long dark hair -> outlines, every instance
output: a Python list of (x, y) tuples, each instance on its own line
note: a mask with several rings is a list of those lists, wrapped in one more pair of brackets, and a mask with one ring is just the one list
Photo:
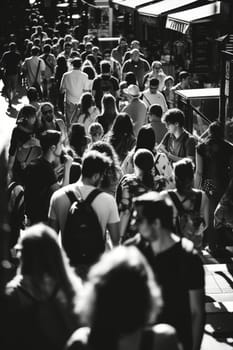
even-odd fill
[(140, 128), (140, 129), (137, 137), (135, 151), (136, 151), (141, 148), (147, 149), (153, 152), (155, 147), (156, 137), (155, 139), (155, 134), (152, 127), (149, 125), (145, 125)]
[(147, 188), (152, 189), (153, 189), (154, 185), (154, 180), (153, 176), (152, 171), (154, 164), (154, 157), (151, 151), (148, 150), (144, 148), (139, 148), (134, 155), (133, 159), (134, 163), (138, 169), (139, 168), (142, 172), (142, 182)]
[(94, 99), (91, 93), (87, 92), (85, 93), (83, 93), (80, 100), (80, 115), (84, 114), (84, 123), (86, 120), (90, 115), (88, 109), (95, 104)]

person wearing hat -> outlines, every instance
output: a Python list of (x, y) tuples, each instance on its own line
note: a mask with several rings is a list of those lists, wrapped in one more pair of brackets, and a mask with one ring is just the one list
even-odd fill
[(76, 110), (78, 104), (80, 100), (82, 93), (87, 92), (89, 88), (89, 83), (87, 74), (81, 71), (82, 62), (81, 58), (76, 58), (72, 60), (73, 70), (64, 73), (61, 82), (60, 89), (61, 93), (65, 93), (65, 113), (67, 130), (69, 129), (71, 122), (72, 117)]
[(136, 137), (142, 125), (144, 125), (146, 122), (147, 108), (145, 103), (141, 100), (140, 99), (140, 91), (138, 86), (133, 84), (132, 84), (127, 87), (129, 88), (124, 89), (124, 92), (127, 96), (129, 102), (128, 105), (123, 108), (122, 112), (129, 114), (133, 121), (134, 125), (134, 131)]
[(144, 59), (140, 57), (140, 53), (138, 49), (136, 48), (132, 50), (131, 51), (131, 56), (129, 60), (125, 61), (122, 68), (122, 79), (125, 80), (125, 76), (127, 72), (132, 72), (135, 74), (140, 90), (143, 90), (143, 83), (144, 75), (150, 70), (150, 66), (147, 60)]
[(157, 280), (163, 292), (164, 307), (156, 322), (166, 323), (170, 324), (176, 329), (178, 337), (183, 346), (183, 350), (199, 350), (200, 348), (204, 329), (204, 272), (201, 260), (193, 249), (193, 243), (187, 239), (176, 236), (173, 232), (173, 210), (172, 203), (169, 198), (163, 196), (157, 192), (150, 191), (134, 199), (137, 227), (139, 233), (129, 240), (125, 242), (125, 246), (134, 245), (144, 254), (151, 266), (155, 274)]
[(162, 107), (162, 111), (163, 113), (167, 111), (168, 108), (167, 105), (164, 95), (160, 92), (158, 91), (159, 85), (159, 79), (155, 78), (151, 78), (149, 82), (149, 88), (143, 91), (142, 95), (142, 99), (145, 103), (148, 109), (151, 105), (156, 104), (160, 105)]

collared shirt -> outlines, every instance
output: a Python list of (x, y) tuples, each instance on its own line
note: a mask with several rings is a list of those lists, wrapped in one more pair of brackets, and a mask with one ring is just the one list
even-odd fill
[(161, 143), (163, 144), (168, 152), (178, 157), (194, 157), (195, 155), (195, 148), (196, 142), (194, 138), (190, 133), (185, 130), (184, 130), (181, 135), (177, 138), (172, 134), (168, 132), (164, 137)]

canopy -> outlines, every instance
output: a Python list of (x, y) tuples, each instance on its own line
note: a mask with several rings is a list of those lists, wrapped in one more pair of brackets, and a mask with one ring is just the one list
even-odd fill
[(220, 1), (216, 1), (216, 2), (198, 7), (189, 10), (173, 13), (169, 15), (168, 15), (166, 23), (166, 28), (180, 32), (184, 34), (186, 33), (191, 23), (196, 23), (205, 21), (209, 19), (209, 17), (220, 14), (221, 8), (221, 3)]
[(112, 0), (112, 3), (118, 5), (126, 7), (133, 9), (136, 9), (140, 7), (150, 3), (155, 2), (155, 0)]
[[(158, 17), (158, 16), (163, 14), (181, 7), (183, 7), (197, 2), (199, 0), (164, 0), (156, 3), (151, 4), (147, 6), (144, 6), (138, 9), (138, 12), (142, 15), (154, 17)], [(131, 0), (124, 0), (127, 1), (133, 1)]]

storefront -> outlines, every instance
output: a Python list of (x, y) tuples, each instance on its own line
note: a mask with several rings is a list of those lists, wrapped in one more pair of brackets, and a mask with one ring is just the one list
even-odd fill
[(180, 41), (184, 43), (189, 43), (189, 50), (185, 52), (184, 50), (179, 53), (180, 62), (184, 64), (188, 70), (197, 75), (207, 83), (215, 83), (219, 80), (218, 73), (219, 68), (218, 63), (219, 59), (216, 38), (221, 35), (222, 26), (221, 25), (223, 18), (221, 18), (221, 2), (216, 0), (215, 2), (183, 11), (170, 14), (167, 16), (166, 27), (170, 32), (175, 33), (181, 37)]

